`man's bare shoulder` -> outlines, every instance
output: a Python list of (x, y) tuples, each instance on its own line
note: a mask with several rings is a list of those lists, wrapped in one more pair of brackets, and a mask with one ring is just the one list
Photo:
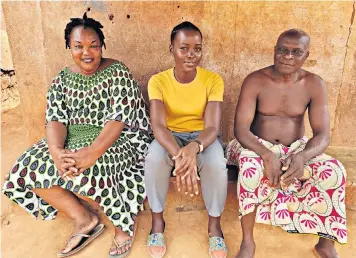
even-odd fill
[(300, 76), (305, 79), (309, 81), (313, 81), (314, 82), (319, 81), (323, 81), (323, 79), (321, 77), (314, 73), (307, 71), (303, 69), (301, 69), (301, 73)]
[(269, 66), (255, 71), (251, 73), (245, 78), (244, 83), (245, 84), (258, 86), (262, 85), (267, 82), (265, 81), (271, 79), (271, 66)]
[(308, 71), (304, 70), (302, 70), (301, 77), (301, 79), (305, 80), (305, 82), (309, 88), (318, 89), (327, 87), (326, 86), (325, 81), (318, 75)]

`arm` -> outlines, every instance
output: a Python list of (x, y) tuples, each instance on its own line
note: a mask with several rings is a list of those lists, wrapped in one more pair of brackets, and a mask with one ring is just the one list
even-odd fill
[(243, 83), (235, 115), (235, 127), (234, 131), (236, 139), (240, 142), (243, 147), (253, 151), (259, 155), (262, 158), (264, 167), (264, 174), (268, 177), (270, 186), (277, 186), (279, 183), (279, 178), (281, 174), (281, 164), (277, 157), (273, 153), (257, 140), (253, 133), (249, 130), (253, 121), (255, 115), (257, 103), (257, 99), (259, 94), (259, 90), (258, 86), (259, 82), (254, 78), (255, 74), (252, 74), (247, 77)]
[(304, 171), (304, 164), (311, 159), (323, 153), (327, 147), (330, 141), (330, 125), (327, 101), (327, 95), (325, 83), (321, 78), (315, 76), (310, 84), (311, 90), (311, 99), (308, 110), (309, 114), (309, 119), (313, 132), (313, 137), (308, 142), (304, 150), (296, 154), (290, 156), (284, 161), (284, 166), (287, 171), (282, 177), (282, 183), (288, 186), (296, 180), (302, 178)]
[[(205, 109), (204, 118), (204, 128), (197, 138), (202, 144), (205, 148), (214, 142), (217, 138), (220, 125), (221, 115), (221, 101), (209, 101)], [(190, 173), (192, 173), (196, 167), (196, 157), (199, 152), (199, 145), (195, 142), (191, 142), (184, 147), (180, 149), (176, 157), (182, 157), (182, 162), (176, 166), (175, 172), (178, 176), (184, 174), (183, 178)]]
[(255, 136), (250, 130), (251, 125), (254, 120), (259, 92), (258, 86), (256, 81), (253, 77), (253, 74), (247, 77), (243, 82), (235, 114), (234, 133), (235, 137), (243, 147), (253, 151), (263, 158), (271, 153), (266, 147), (257, 140)]
[(46, 126), (46, 138), (49, 150), (49, 151), (52, 156), (53, 157), (56, 152), (56, 151), (63, 150), (64, 148), (64, 144), (66, 139), (67, 133), (67, 129), (65, 125), (59, 122), (55, 121), (50, 121)]
[[(216, 140), (219, 132), (221, 120), (222, 106), (224, 90), (224, 82), (221, 76), (217, 74), (213, 74), (209, 79), (207, 83), (208, 101), (205, 108), (204, 113), (204, 128), (197, 138), (202, 144), (205, 149)], [(195, 147), (200, 151), (199, 150), (199, 146)]]
[(105, 153), (119, 138), (125, 126), (126, 125), (122, 122), (118, 121), (108, 121), (98, 136), (88, 148), (93, 154), (95, 158), (95, 161)]
[(163, 102), (159, 100), (154, 99), (150, 101), (150, 115), (152, 127), (154, 134), (155, 138), (163, 148), (164, 148), (171, 154), (169, 155), (175, 156), (179, 150), (180, 148), (170, 130), (167, 129), (166, 120), (165, 108)]
[[(223, 97), (224, 85), (222, 78), (216, 74), (212, 79), (214, 80), (208, 87), (209, 94), (208, 99), (204, 112), (204, 128), (196, 139), (206, 148), (212, 144), (217, 138), (220, 126), (221, 116), (221, 105)], [(180, 189), (180, 176), (183, 180), (182, 181), (183, 189), (185, 189), (185, 182), (189, 191), (191, 196), (200, 194), (198, 189), (197, 180), (199, 180), (196, 163), (197, 154), (199, 153), (199, 146), (196, 142), (192, 142), (182, 148), (181, 148), (175, 158), (181, 158), (181, 162), (176, 167), (174, 173), (178, 174), (176, 180), (178, 189)]]
[[(192, 142), (187, 145), (179, 150), (178, 156), (181, 162), (177, 164), (175, 171), (177, 175), (176, 180), (177, 186), (180, 191), (180, 184), (182, 183), (184, 191), (189, 192), (191, 196), (199, 194), (199, 189), (197, 184), (197, 180), (199, 180), (196, 164), (196, 157), (199, 151), (199, 147), (196, 142)], [(220, 126), (221, 116), (221, 101), (209, 101), (205, 109), (204, 118), (204, 128), (197, 138), (205, 148), (214, 142), (217, 138)], [(182, 180), (181, 182), (180, 176), (182, 175)]]
[(108, 121), (98, 136), (91, 145), (82, 148), (75, 152), (68, 152), (60, 154), (60, 158), (65, 159), (73, 159), (75, 163), (75, 168), (69, 169), (71, 170), (63, 174), (64, 179), (67, 177), (72, 178), (73, 175), (76, 176), (83, 172), (87, 169), (94, 165), (98, 158), (102, 156), (113, 143), (119, 138), (122, 131), (125, 125), (123, 122), (117, 121)]
[[(218, 135), (219, 130), (220, 126), (221, 116), (221, 107), (222, 103), (219, 101), (209, 101), (207, 104), (204, 115), (204, 128), (197, 138), (202, 144), (205, 148), (207, 147), (215, 141)], [(199, 148), (198, 145), (196, 148), (197, 148), (199, 152)]]
[[(171, 156), (175, 157), (175, 170), (172, 174), (176, 174), (176, 180), (178, 191), (181, 191), (181, 185), (184, 193), (188, 195), (188, 190), (192, 196), (193, 192), (197, 195), (199, 194), (199, 190), (197, 184), (196, 178), (186, 177), (187, 183), (185, 183), (184, 176), (182, 177), (180, 176), (188, 170), (186, 169), (180, 169), (179, 173), (175, 173), (177, 169), (181, 168), (183, 165), (189, 162), (182, 163), (182, 158), (179, 154), (181, 149), (170, 130), (167, 129), (166, 122), (165, 108), (163, 102), (160, 100), (154, 99), (150, 101), (150, 112), (152, 128), (154, 133), (155, 138), (163, 148), (169, 152)], [(195, 151), (195, 157), (197, 152)]]
[(327, 93), (325, 83), (321, 78), (318, 78), (313, 88), (312, 96), (310, 104), (308, 109), (309, 117), (310, 124), (313, 132), (313, 136), (308, 142), (304, 150), (299, 154), (303, 155), (304, 163), (317, 156), (321, 154), (325, 151), (328, 146), (330, 142), (330, 124), (328, 108), (327, 101)]
[(61, 155), (67, 152), (64, 148), (64, 144), (66, 139), (67, 133), (67, 128), (63, 123), (55, 121), (49, 121), (46, 126), (46, 139), (50, 155), (51, 155), (60, 176), (64, 175), (68, 170), (72, 170), (75, 162), (74, 160), (69, 158), (61, 160)]
[(61, 160), (60, 155), (68, 151), (64, 149), (64, 146), (67, 135), (67, 127), (68, 121), (67, 108), (64, 95), (63, 96), (62, 74), (60, 73), (52, 80), (52, 84), (47, 93), (46, 123), (46, 139), (50, 155), (51, 155), (56, 167), (58, 171), (61, 176), (69, 169), (73, 166), (74, 160), (71, 159)]
[[(224, 88), (224, 83), (222, 78), (218, 74), (212, 73), (207, 82), (206, 89), (208, 94), (206, 106), (204, 112), (204, 127), (197, 138), (198, 142), (199, 140), (205, 149), (214, 142), (217, 138), (220, 126), (221, 116), (221, 104), (223, 100)], [(183, 162), (176, 169), (177, 174), (181, 173), (182, 170), (186, 170), (188, 174), (195, 169), (196, 165), (196, 157), (199, 152), (199, 146), (197, 142), (192, 142), (180, 149), (179, 153), (175, 156), (182, 156)]]
[(125, 126), (124, 122), (118, 121), (108, 121), (98, 136), (91, 145), (82, 148), (76, 152), (69, 153), (65, 153), (60, 156), (62, 159), (69, 158), (75, 160), (75, 169), (67, 172), (64, 176), (69, 176), (70, 178), (73, 171), (77, 175), (84, 172), (87, 169), (94, 165), (98, 158), (102, 156), (115, 141), (120, 137), (121, 133)]

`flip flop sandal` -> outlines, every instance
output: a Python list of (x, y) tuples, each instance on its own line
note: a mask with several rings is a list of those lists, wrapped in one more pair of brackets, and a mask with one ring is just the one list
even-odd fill
[(70, 251), (66, 253), (64, 253), (60, 252), (56, 255), (61, 258), (70, 256), (76, 253), (82, 249), (86, 246), (93, 240), (97, 237), (103, 232), (105, 228), (104, 224), (100, 224), (96, 226), (89, 232), (90, 233), (84, 234), (80, 233), (74, 234), (71, 236), (67, 242), (68, 243), (73, 237), (77, 237), (78, 236), (82, 237), (81, 241)]
[[(214, 258), (216, 257), (213, 252), (216, 251), (221, 251), (225, 252), (225, 255), (221, 258), (226, 258), (227, 256), (228, 250), (225, 242), (223, 237), (212, 236), (211, 238), (209, 235), (209, 254), (210, 258)], [(219, 257), (221, 257), (220, 255)]]
[[(117, 242), (115, 238), (113, 240), (117, 250), (125, 246), (130, 245), (131, 245), (128, 250), (120, 254), (110, 254), (110, 252), (108, 258), (122, 258), (127, 257), (130, 253), (132, 248), (132, 244), (134, 240), (136, 233), (137, 228), (137, 224), (135, 223), (134, 222), (133, 237), (131, 239), (127, 240), (120, 244)], [(110, 250), (112, 250), (111, 248)]]
[(122, 258), (126, 257), (130, 254), (132, 246), (133, 239), (131, 239), (127, 240), (120, 244), (119, 245), (115, 238), (114, 237), (114, 243), (116, 247), (117, 250), (122, 249), (120, 248), (124, 247), (128, 245), (131, 245), (128, 250), (127, 250), (120, 254), (109, 254), (109, 258)]

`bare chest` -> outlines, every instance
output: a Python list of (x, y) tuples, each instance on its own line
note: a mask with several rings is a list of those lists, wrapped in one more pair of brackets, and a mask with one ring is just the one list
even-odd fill
[(303, 116), (308, 106), (310, 101), (310, 97), (308, 91), (303, 86), (299, 85), (300, 86), (284, 87), (279, 87), (267, 86), (262, 89), (258, 97), (257, 109), (259, 113), (269, 116), (277, 116), (298, 117)]

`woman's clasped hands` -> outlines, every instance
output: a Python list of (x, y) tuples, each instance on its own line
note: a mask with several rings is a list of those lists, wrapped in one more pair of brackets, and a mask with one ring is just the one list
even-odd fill
[(94, 165), (98, 157), (95, 152), (91, 150), (90, 146), (77, 150), (57, 149), (53, 154), (53, 158), (55, 165), (58, 170), (60, 176), (66, 181), (73, 180), (82, 173), (89, 168)]
[(173, 176), (176, 176), (176, 182), (178, 190), (183, 192), (188, 195), (188, 192), (192, 198), (194, 195), (199, 195), (199, 191), (198, 182), (200, 179), (198, 175), (198, 171), (196, 162), (197, 160), (197, 155), (199, 147), (196, 143), (192, 142), (185, 146), (181, 148), (176, 155), (172, 158), (175, 162), (175, 168), (173, 172)]

